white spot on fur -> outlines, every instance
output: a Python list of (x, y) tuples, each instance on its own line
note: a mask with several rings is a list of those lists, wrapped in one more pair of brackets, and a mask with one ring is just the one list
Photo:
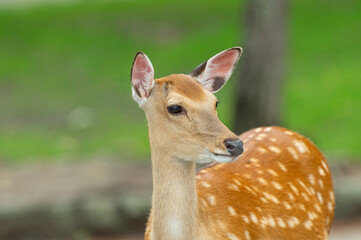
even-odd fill
[(268, 203), (268, 202), (265, 198), (261, 197), (260, 196), (261, 201), (265, 202), (263, 203)]
[(250, 217), (253, 223), (256, 224), (258, 223), (258, 219), (254, 213), (252, 211), (250, 214)]
[(324, 170), (320, 167), (317, 169), (319, 170), (319, 174), (322, 176), (325, 176), (325, 174)]
[(233, 179), (235, 183), (239, 186), (242, 186), (242, 183), (236, 179)]
[(268, 226), (268, 218), (264, 216), (260, 219), (260, 224), (262, 228), (266, 228), (264, 227)]
[(311, 221), (317, 218), (317, 214), (313, 212), (308, 212), (308, 216)]
[(253, 163), (258, 163), (259, 161), (259, 159), (253, 157), (248, 160)]
[(289, 135), (293, 135), (294, 134), (290, 131), (285, 131), (285, 134)]
[(328, 201), (327, 204), (328, 210), (331, 212), (333, 212), (333, 203), (330, 201)]
[(273, 181), (271, 182), (273, 186), (273, 187), (277, 189), (278, 190), (282, 190), (282, 186), (277, 182)]
[(323, 210), (321, 208), (320, 205), (316, 204), (314, 205), (317, 211), (320, 212)]
[(211, 185), (206, 182), (202, 182), (201, 185), (207, 188), (209, 188)]
[(309, 201), (309, 197), (304, 193), (301, 193), (301, 194), (306, 201)]
[(251, 240), (250, 234), (248, 230), (245, 230), (245, 236), (246, 240)]
[(292, 222), (294, 221), (288, 220), (287, 223), (290, 228), (294, 228), (295, 226), (296, 225)]
[(262, 128), (256, 128), (255, 131), (256, 132), (258, 133), (262, 131)]
[(261, 165), (257, 163), (252, 163), (252, 166), (255, 167), (260, 167)]
[(230, 207), (229, 205), (228, 210), (231, 216), (236, 216), (236, 211), (235, 210), (231, 205)]
[(277, 224), (282, 228), (286, 228), (286, 225), (283, 219), (281, 218), (276, 218)]
[(244, 222), (249, 223), (250, 223), (250, 220), (249, 219), (246, 215), (242, 215), (242, 219), (243, 217)]
[(310, 220), (306, 220), (308, 221), (305, 221), (304, 225), (306, 229), (311, 230), (313, 225), (313, 224)]
[(212, 167), (212, 168), (216, 170), (224, 168), (225, 164), (226, 163), (218, 163), (218, 164)]
[(295, 199), (294, 195), (292, 193), (288, 193), (288, 197), (289, 197), (291, 201), (294, 201)]
[(278, 204), (279, 202), (278, 198), (277, 198), (273, 195), (266, 192), (263, 192), (263, 194), (265, 197), (267, 199), (273, 202)]
[(256, 138), (257, 141), (262, 141), (265, 137), (266, 139), (267, 135), (263, 133), (260, 133)]
[(251, 175), (249, 174), (243, 174), (242, 176), (249, 179), (251, 178)]
[(268, 172), (275, 177), (279, 176), (277, 172), (276, 172), (272, 169), (267, 169)]
[(224, 223), (220, 221), (218, 221), (218, 224), (220, 228), (225, 229), (226, 229), (226, 227)]
[(245, 190), (246, 189), (255, 195), (257, 195), (254, 191), (254, 190), (247, 186), (245, 186)]
[(306, 185), (299, 179), (297, 179), (297, 180), (301, 186), (305, 189), (308, 194), (310, 194), (310, 191)]
[(291, 183), (289, 183), (290, 186), (293, 192), (297, 195), (299, 195), (299, 190)]
[(321, 163), (323, 167), (326, 172), (329, 172), (329, 168), (327, 166), (326, 162), (323, 160), (321, 160)]
[(266, 127), (264, 130), (264, 132), (270, 132), (272, 129), (272, 127)]
[(239, 187), (235, 184), (231, 183), (233, 184), (230, 184), (228, 185), (229, 189), (237, 191), (240, 191)]
[(315, 185), (315, 178), (313, 174), (309, 174), (308, 177), (309, 182), (313, 185)]
[(268, 183), (264, 178), (260, 177), (259, 176), (258, 180), (261, 184), (266, 185), (268, 185)]
[(208, 206), (207, 201), (202, 198), (201, 199), (202, 204), (205, 208), (206, 207)]
[(272, 137), (269, 138), (271, 142), (276, 142), (278, 140), (276, 138)]
[(240, 239), (235, 236), (235, 235), (228, 233), (227, 232), (227, 237), (231, 240), (238, 240)]
[(281, 153), (281, 150), (277, 147), (273, 146), (269, 146), (268, 149), (273, 152), (277, 154)]
[(275, 219), (274, 221), (273, 217), (269, 216), (268, 219), (269, 224), (271, 227), (275, 227), (276, 226)]
[(297, 153), (293, 147), (289, 146), (288, 145), (287, 149), (291, 155), (292, 155), (295, 160), (297, 160), (299, 157)]
[(277, 162), (277, 163), (281, 169), (282, 170), (285, 172), (287, 172), (287, 169), (283, 163), (279, 162)]
[(306, 211), (306, 208), (304, 204), (298, 204), (298, 208), (304, 211)]
[(285, 202), (283, 202), (283, 204), (287, 210), (291, 210), (292, 208), (292, 207), (289, 203)]
[(329, 194), (332, 201), (333, 203), (335, 201), (334, 192), (333, 191), (329, 191)]
[(216, 204), (216, 200), (214, 195), (209, 195), (208, 194), (207, 199), (211, 206), (212, 204), (213, 206)]
[(322, 179), (318, 179), (320, 180), (318, 181), (321, 189), (325, 188), (324, 187), (324, 185)]
[(258, 151), (262, 154), (269, 152), (264, 148), (262, 147), (258, 147), (257, 150)]
[(299, 224), (300, 222), (298, 218), (293, 216), (293, 217), (290, 218), (287, 222), (289, 227), (293, 228)]
[(254, 191), (259, 192), (259, 190), (256, 186), (252, 186), (252, 188)]
[(323, 204), (323, 198), (320, 192), (317, 192), (317, 197), (320, 203)]
[(304, 153), (309, 152), (309, 150), (304, 142), (300, 140), (294, 140), (293, 142), (295, 146), (300, 153)]

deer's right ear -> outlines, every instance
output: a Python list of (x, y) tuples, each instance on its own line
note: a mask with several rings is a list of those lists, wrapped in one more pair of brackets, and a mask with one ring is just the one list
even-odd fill
[(150, 61), (146, 55), (142, 52), (138, 52), (135, 56), (132, 67), (131, 72), (131, 80), (133, 96), (134, 100), (141, 106), (149, 97), (154, 86), (154, 70), (152, 65)]
[(219, 53), (200, 65), (189, 74), (196, 79), (205, 89), (213, 93), (214, 93), (221, 89), (230, 77), (242, 53), (242, 48), (238, 47), (234, 47)]

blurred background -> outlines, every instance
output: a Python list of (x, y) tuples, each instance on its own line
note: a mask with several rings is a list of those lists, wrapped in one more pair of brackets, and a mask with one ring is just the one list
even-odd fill
[(238, 134), (252, 127), (277, 124), (301, 133), (311, 139), (327, 157), (333, 173), (337, 204), (336, 218), (330, 239), (360, 239), (361, 233), (361, 73), (361, 2), (357, 0), (321, 0), (317, 1), (257, 0), (196, 0), (171, 1), (121, 0), (0, 0), (0, 239), (141, 239), (150, 205), (151, 184), (150, 155), (145, 116), (131, 97), (130, 68), (136, 51), (146, 52), (153, 64), (156, 78), (175, 73), (188, 73), (201, 63), (222, 50), (235, 46), (242, 46), (245, 54), (230, 81), (216, 96), (220, 99), (219, 118)]

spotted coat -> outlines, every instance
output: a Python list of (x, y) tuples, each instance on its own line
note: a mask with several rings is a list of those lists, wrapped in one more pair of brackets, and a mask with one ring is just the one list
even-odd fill
[[(198, 171), (196, 178), (198, 197), (198, 216), (200, 224), (197, 231), (198, 239), (217, 240), (221, 239), (238, 240), (265, 239), (327, 239), (334, 215), (335, 201), (330, 171), (325, 159), (313, 143), (299, 134), (280, 127), (263, 127), (250, 130), (240, 136), (244, 143), (244, 152), (234, 163), (216, 163)], [(149, 227), (152, 220), (150, 215), (145, 237), (146, 240), (151, 240), (152, 231)]]

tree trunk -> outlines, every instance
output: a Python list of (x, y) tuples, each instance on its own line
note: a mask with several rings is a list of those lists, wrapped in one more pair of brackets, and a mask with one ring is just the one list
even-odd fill
[(280, 122), (281, 81), (284, 73), (284, 61), (286, 30), (286, 22), (287, 0), (248, 0), (246, 4), (245, 15), (245, 41), (244, 52), (237, 89), (235, 127), (235, 132), (240, 133), (254, 127), (268, 125), (278, 125)]

